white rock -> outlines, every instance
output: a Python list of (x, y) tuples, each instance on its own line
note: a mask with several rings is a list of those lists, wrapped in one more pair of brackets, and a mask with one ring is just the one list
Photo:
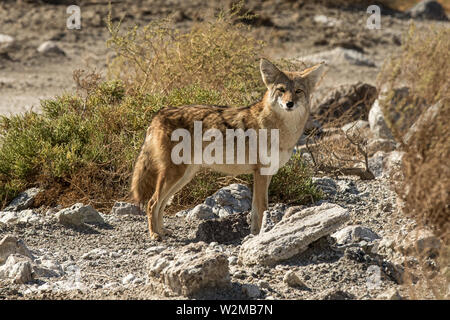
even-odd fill
[(115, 203), (111, 211), (111, 214), (122, 215), (142, 215), (143, 213), (141, 209), (137, 206), (133, 204), (125, 202), (115, 202)]
[(8, 35), (2, 34), (0, 34), (0, 53), (3, 53), (8, 51), (13, 45), (15, 40), (14, 39), (14, 38)]
[(127, 284), (131, 283), (132, 282), (136, 279), (135, 275), (131, 274), (129, 274), (122, 279), (122, 284), (126, 285)]
[(350, 64), (354, 65), (363, 66), (376, 67), (375, 63), (369, 59), (366, 55), (355, 50), (350, 49), (346, 49), (339, 47), (328, 51), (324, 51), (319, 53), (298, 58), (298, 60), (305, 61), (311, 63), (320, 63), (323, 61), (330, 65)]
[(359, 241), (365, 240), (363, 241), (371, 242), (375, 240), (381, 238), (377, 234), (370, 229), (369, 228), (357, 225), (350, 225), (352, 226), (347, 226), (333, 234), (330, 236), (336, 239), (336, 243), (340, 245), (361, 242)]
[(38, 48), (37, 51), (42, 54), (46, 54), (51, 53), (61, 55), (66, 55), (65, 53), (55, 42), (51, 41), (45, 41), (47, 42), (43, 42)]
[(212, 211), (212, 207), (205, 204), (199, 204), (188, 212), (186, 219), (191, 220), (202, 220), (211, 219), (216, 217)]
[(208, 246), (202, 242), (197, 242), (180, 248), (168, 249), (163, 252), (159, 255), (151, 257), (148, 261), (149, 271), (149, 276), (154, 279), (159, 281), (174, 292), (188, 296), (195, 294), (206, 288), (215, 288), (219, 290), (230, 285), (230, 277), (227, 257), (222, 253), (207, 250)]
[(393, 140), (392, 134), (386, 123), (385, 118), (380, 105), (379, 99), (376, 99), (371, 108), (369, 112), (368, 119), (371, 130), (375, 138)]
[(23, 284), (33, 280), (32, 271), (32, 267), (31, 262), (29, 258), (18, 254), (11, 254), (8, 258), (4, 264), (0, 268), (0, 278), (9, 279), (18, 284)]
[(279, 262), (290, 258), (306, 250), (308, 245), (322, 237), (330, 234), (337, 230), (341, 225), (349, 219), (349, 214), (347, 210), (336, 204), (325, 203), (319, 206), (307, 208), (293, 214), (289, 217), (281, 220), (275, 227), (266, 233), (262, 233), (245, 241), (241, 246), (239, 254), (239, 261), (248, 265), (258, 264), (263, 265), (273, 265)]
[(68, 208), (63, 209), (56, 214), (56, 217), (59, 223), (66, 225), (80, 226), (84, 223), (93, 224), (103, 224), (104, 220), (96, 210), (92, 206), (88, 205), (83, 205), (82, 203), (78, 203)]
[(23, 241), (15, 237), (10, 235), (6, 235), (0, 242), (0, 265), (6, 261), (10, 255), (15, 254), (19, 254), (27, 257), (31, 259), (35, 259), (34, 258), (31, 252), (27, 247)]
[(252, 194), (249, 188), (241, 184), (232, 184), (220, 189), (215, 193), (204, 201), (204, 203), (198, 205), (192, 209), (181, 211), (177, 213), (177, 216), (184, 216), (188, 219), (209, 219), (217, 217), (225, 217), (233, 214), (251, 210)]

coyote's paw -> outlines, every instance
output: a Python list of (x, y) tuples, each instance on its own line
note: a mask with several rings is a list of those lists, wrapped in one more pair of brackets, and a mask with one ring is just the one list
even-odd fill
[(163, 239), (163, 237), (159, 234), (155, 232), (151, 232), (150, 234), (150, 238), (153, 240), (158, 241), (162, 241)]

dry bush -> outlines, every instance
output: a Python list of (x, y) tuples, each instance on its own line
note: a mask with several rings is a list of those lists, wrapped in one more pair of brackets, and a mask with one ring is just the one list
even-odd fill
[(261, 96), (265, 89), (261, 81), (257, 62), (262, 54), (263, 43), (253, 38), (249, 33), (249, 27), (241, 23), (235, 23), (237, 17), (248, 17), (240, 13), (243, 3), (239, 3), (226, 12), (222, 12), (214, 21), (195, 23), (189, 32), (183, 33), (175, 28), (171, 18), (155, 21), (142, 28), (135, 27), (123, 34), (120, 33), (121, 23), (114, 25), (110, 16), (107, 25), (112, 37), (107, 43), (115, 50), (117, 56), (113, 60), (109, 68), (109, 73), (112, 78), (122, 80), (127, 88), (127, 92), (143, 92), (157, 94), (166, 94), (172, 90), (184, 88), (190, 86), (199, 86), (203, 89), (220, 91), (220, 104), (237, 106), (249, 104)]
[[(374, 177), (368, 166), (368, 159), (369, 155), (368, 144), (370, 130), (366, 127), (361, 127), (359, 120), (367, 120), (368, 113), (376, 95), (376, 91), (358, 84), (351, 87), (344, 93), (345, 97), (341, 97), (341, 93), (337, 92), (316, 112), (311, 116), (314, 120), (321, 124), (321, 129), (314, 128), (308, 132), (305, 149), (310, 153), (316, 170), (327, 174), (338, 175), (356, 175), (363, 179), (373, 179)], [(347, 126), (343, 131), (343, 125)]]
[[(400, 53), (386, 63), (379, 77), (379, 81), (384, 84), (387, 98), (382, 106), (386, 118), (397, 140), (408, 143), (403, 144), (404, 155), (402, 161), (402, 179), (394, 184), (397, 193), (402, 201), (402, 213), (416, 220), (418, 229), (431, 229), (440, 240), (441, 250), (433, 255), (416, 250), (413, 254), (420, 263), (411, 273), (420, 272), (420, 286), (412, 276), (408, 283), (412, 298), (449, 298), (449, 276), (448, 272), (450, 243), (450, 213), (449, 209), (450, 171), (448, 160), (450, 156), (450, 77), (450, 28), (434, 26), (419, 31), (413, 24), (406, 36)], [(394, 89), (405, 86), (409, 88), (408, 94), (392, 102)], [(436, 114), (427, 117), (433, 105)], [(415, 130), (408, 130), (415, 121)], [(408, 132), (409, 138), (405, 139), (404, 132)], [(417, 121), (418, 117), (425, 120)]]
[[(380, 101), (387, 123), (397, 140), (401, 141), (406, 132), (428, 106), (432, 105), (441, 99), (448, 98), (450, 90), (450, 63), (450, 27), (433, 25), (420, 31), (413, 23), (404, 37), (403, 44), (400, 52), (386, 62), (376, 81), (385, 98)], [(407, 88), (407, 92), (401, 92), (400, 88)]]

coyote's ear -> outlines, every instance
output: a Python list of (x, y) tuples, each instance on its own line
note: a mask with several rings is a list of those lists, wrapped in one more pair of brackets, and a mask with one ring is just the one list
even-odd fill
[(317, 82), (319, 81), (324, 70), (324, 62), (321, 62), (321, 63), (309, 68), (304, 70), (300, 72), (301, 77), (307, 80), (310, 90), (313, 90)]
[(260, 61), (260, 70), (262, 77), (263, 80), (266, 86), (268, 86), (275, 83), (277, 79), (278, 78), (283, 74), (276, 66), (267, 60), (263, 58)]

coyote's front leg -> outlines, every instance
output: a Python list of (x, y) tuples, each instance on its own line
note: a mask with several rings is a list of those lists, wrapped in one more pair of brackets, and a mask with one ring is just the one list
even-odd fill
[(272, 176), (268, 175), (261, 175), (259, 169), (254, 171), (253, 194), (251, 214), (251, 233), (255, 235), (259, 233), (261, 228), (263, 216), (264, 211), (268, 209), (268, 189)]

